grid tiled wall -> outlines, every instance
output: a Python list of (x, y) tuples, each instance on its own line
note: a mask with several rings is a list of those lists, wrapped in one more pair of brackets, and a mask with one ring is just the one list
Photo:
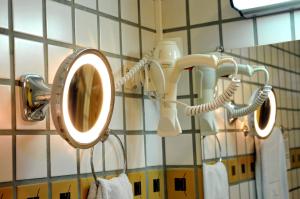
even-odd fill
[[(230, 7), (229, 0), (185, 0), (179, 1), (163, 0), (163, 15), (164, 37), (180, 37), (182, 40), (183, 54), (200, 53), (210, 53), (221, 47), (225, 49), (224, 54), (234, 56), (238, 62), (257, 65), (267, 65), (271, 76), (271, 83), (275, 89), (279, 105), (276, 125), (289, 128), (286, 138), (288, 140), (286, 145), (287, 149), (297, 149), (300, 139), (298, 135), (299, 106), (300, 60), (300, 45), (298, 41), (281, 44), (276, 43), (296, 40), (300, 38), (299, 25), (299, 11), (294, 11), (250, 19), (244, 19), (234, 10)], [(201, 170), (202, 161), (208, 162), (219, 156), (215, 139), (212, 135), (201, 139), (197, 119), (183, 116), (182, 111), (179, 116), (184, 132), (181, 137), (164, 139), (166, 162), (167, 171), (192, 169), (194, 182), (191, 189), (195, 189), (187, 198), (201, 197), (201, 191), (202, 175), (194, 175)], [(223, 109), (218, 109), (216, 116), (220, 131), (218, 135), (222, 148), (222, 156), (225, 160), (227, 167), (235, 161), (239, 161), (249, 154), (252, 159), (255, 151), (253, 138), (249, 136), (245, 137), (241, 130), (241, 122), (230, 126), (226, 121), (226, 115)], [(238, 176), (235, 180), (230, 180), (230, 198), (256, 198), (255, 179)], [(253, 91), (264, 82), (264, 77), (260, 74), (251, 78), (242, 77), (243, 83), (234, 99), (237, 103), (246, 104)], [(195, 85), (193, 74), (185, 72), (181, 77), (178, 90), (178, 99), (186, 103), (193, 103), (196, 92), (194, 91)], [(299, 198), (299, 172), (296, 167), (290, 167), (289, 159), (287, 159), (290, 194), (290, 198)], [(218, 91), (222, 92), (229, 82), (221, 79), (218, 84)], [(170, 191), (168, 187), (168, 196), (174, 196)]]
[[(0, 197), (5, 193), (13, 194), (13, 198), (26, 198), (31, 189), (40, 189), (40, 198), (57, 198), (56, 192), (69, 189), (59, 182), (69, 180), (73, 198), (82, 198), (82, 189), (90, 184), (90, 179), (83, 180), (90, 176), (89, 150), (81, 150), (70, 147), (56, 132), (49, 113), (46, 120), (33, 123), (21, 120), (18, 80), (23, 73), (35, 73), (44, 77), (47, 83), (52, 84), (57, 69), (63, 59), (78, 47), (90, 47), (102, 50), (107, 57), (112, 67), (115, 78), (119, 78), (123, 72), (122, 69), (133, 64), (140, 59), (143, 53), (153, 48), (155, 31), (154, 22), (154, 4), (152, 0), (26, 0), (0, 0), (0, 146)], [(136, 172), (144, 173), (145, 179), (152, 178), (147, 170), (162, 171), (162, 139), (153, 133), (145, 134), (146, 130), (153, 129), (154, 123), (149, 121), (149, 112), (153, 112), (148, 101), (143, 98), (141, 86), (134, 90), (120, 90), (116, 92), (115, 108), (110, 126), (112, 132), (117, 133), (124, 143), (127, 150), (128, 170), (132, 176)], [(122, 153), (119, 145), (115, 138), (111, 137), (103, 144), (96, 144), (94, 163), (99, 176), (107, 176), (116, 175), (122, 168)], [(143, 191), (143, 199), (148, 194)], [(26, 186), (40, 184), (39, 186)]]

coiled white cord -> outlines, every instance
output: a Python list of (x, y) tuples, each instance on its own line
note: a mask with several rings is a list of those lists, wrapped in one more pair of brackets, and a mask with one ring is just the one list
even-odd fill
[(115, 85), (116, 89), (120, 89), (125, 83), (134, 77), (134, 75), (146, 66), (151, 62), (150, 58), (151, 58), (153, 54), (153, 50), (148, 53), (137, 63), (120, 79), (115, 83)]
[(225, 105), (224, 103), (224, 107), (228, 112), (229, 119), (241, 117), (249, 114), (253, 112), (264, 103), (264, 101), (268, 98), (268, 94), (271, 92), (272, 88), (272, 86), (268, 85), (269, 78), (269, 74), (267, 70), (263, 67), (262, 69), (261, 67), (259, 68), (254, 69), (255, 72), (262, 71), (265, 73), (265, 80), (266, 82), (263, 88), (260, 89), (256, 95), (253, 102), (247, 106), (235, 109), (234, 106), (233, 106), (227, 103)]
[(239, 86), (240, 86), (240, 80), (235, 77), (236, 76), (238, 72), (238, 68), (237, 64), (233, 58), (224, 58), (219, 60), (217, 66), (229, 62), (234, 64), (236, 68), (235, 70), (235, 74), (232, 76), (230, 76), (231, 80), (231, 83), (223, 93), (212, 101), (207, 103), (193, 106), (188, 105), (184, 103), (177, 101), (172, 101), (164, 100), (167, 102), (171, 103), (175, 103), (177, 104), (185, 107), (185, 114), (189, 116), (196, 115), (201, 113), (213, 111), (226, 104), (226, 102), (229, 102)]
[(249, 105), (248, 106), (236, 109), (232, 106), (230, 104), (226, 104), (223, 106), (227, 109), (229, 118), (236, 118), (244, 116), (249, 114), (255, 111), (258, 107), (262, 105), (268, 97), (269, 92), (271, 92), (272, 88), (273, 87), (269, 85), (265, 85), (261, 90), (259, 90), (257, 95), (255, 97), (254, 102)]

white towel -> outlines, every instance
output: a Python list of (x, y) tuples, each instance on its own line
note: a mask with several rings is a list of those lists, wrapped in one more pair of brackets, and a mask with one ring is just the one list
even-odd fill
[(110, 180), (108, 180), (100, 178), (98, 179), (100, 183), (98, 189), (95, 183), (92, 184), (89, 191), (88, 199), (133, 199), (132, 186), (127, 177), (125, 174), (121, 174), (117, 177), (113, 178)]
[(205, 199), (229, 199), (229, 190), (228, 177), (226, 168), (222, 162), (217, 162), (217, 163), (213, 165), (203, 164), (204, 189), (204, 193)]
[(281, 130), (278, 128), (274, 128), (270, 136), (266, 140), (255, 139), (256, 153), (256, 168), (255, 173), (256, 177), (257, 197), (259, 199), (287, 199), (289, 191), (288, 190), (287, 174), (286, 165), (286, 158), (284, 141)]

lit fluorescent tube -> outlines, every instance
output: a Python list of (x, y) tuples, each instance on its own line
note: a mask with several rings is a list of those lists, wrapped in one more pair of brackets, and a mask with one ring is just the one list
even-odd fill
[(290, 10), (294, 10), (300, 8), (300, 0), (230, 0), (231, 2), (231, 6), (235, 9), (239, 11), (242, 16), (247, 18), (251, 17), (258, 16), (266, 15), (274, 13), (286, 11)]

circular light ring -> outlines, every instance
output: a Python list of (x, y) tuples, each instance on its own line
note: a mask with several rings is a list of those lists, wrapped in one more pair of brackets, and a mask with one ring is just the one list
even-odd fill
[(276, 98), (273, 89), (269, 92), (268, 97), (270, 104), (270, 111), (268, 121), (266, 126), (262, 129), (259, 125), (259, 120), (257, 112), (259, 109), (254, 112), (252, 117), (253, 117), (254, 128), (256, 135), (260, 138), (267, 138), (271, 133), (275, 125), (276, 119), (276, 113), (277, 109), (276, 102)]
[[(112, 115), (115, 97), (114, 90), (114, 81), (112, 71), (108, 61), (102, 53), (94, 49), (78, 49), (64, 60), (60, 66), (56, 74), (53, 82), (51, 100), (51, 111), (54, 124), (61, 136), (73, 146), (77, 148), (89, 148), (101, 141), (105, 140), (107, 137), (107, 131)], [(102, 85), (103, 99), (100, 113), (95, 123), (88, 131), (82, 132), (78, 131), (73, 124), (69, 115), (68, 104), (68, 94), (71, 81), (75, 73), (83, 66), (88, 64), (94, 66), (100, 77)]]

